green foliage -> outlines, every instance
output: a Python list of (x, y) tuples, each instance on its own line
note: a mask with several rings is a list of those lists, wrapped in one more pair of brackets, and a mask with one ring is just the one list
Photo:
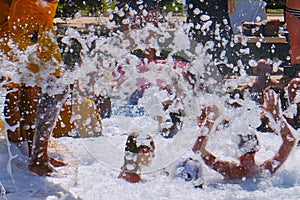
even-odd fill
[[(109, 9), (114, 9), (116, 6), (116, 4), (122, 2), (121, 0), (118, 1), (116, 0), (67, 0), (60, 0), (59, 5), (57, 11), (57, 17), (61, 17), (63, 18), (70, 17), (74, 17), (75, 13), (79, 11), (80, 11), (85, 14), (85, 13), (91, 15), (98, 15), (99, 12), (103, 13), (107, 13)], [(176, 0), (161, 0), (160, 3), (161, 9), (166, 12), (179, 12), (183, 11), (184, 7), (184, 5), (180, 3), (179, 2), (178, 4)]]
[(109, 2), (104, 1), (104, 3), (102, 3), (102, 11), (103, 13), (107, 13), (109, 9), (114, 9), (116, 6), (116, 2), (115, 1)]
[(163, 6), (162, 10), (164, 10), (166, 12), (182, 12), (184, 9), (184, 4), (179, 3), (173, 0), (170, 1)]
[(284, 13), (284, 9), (267, 9), (267, 13), (274, 14), (283, 14)]
[(83, 13), (87, 13), (90, 15), (96, 15), (100, 12), (104, 13), (108, 11), (108, 9), (112, 8), (113, 9), (115, 7), (116, 1), (112, 0), (83, 0), (85, 1), (79, 0), (59, 0), (59, 5), (57, 11), (57, 16), (62, 18), (67, 17), (73, 17), (76, 12), (80, 11)]
[(59, 0), (59, 3), (58, 8), (56, 12), (56, 17), (66, 18), (67, 17), (74, 17), (75, 13), (82, 8), (83, 4), (83, 1), (75, 0)]
[(268, 3), (266, 4), (280, 4), (284, 3), (285, 5), (286, 0), (264, 0)]
[(267, 8), (273, 8), (271, 9), (281, 8), (281, 9), (285, 7), (286, 1), (287, 0), (265, 0), (267, 4)]

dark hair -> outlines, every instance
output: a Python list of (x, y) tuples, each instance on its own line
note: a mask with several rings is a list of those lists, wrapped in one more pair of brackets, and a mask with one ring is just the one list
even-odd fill
[[(152, 136), (148, 135), (147, 134), (146, 138), (141, 138), (140, 134), (133, 132), (135, 133), (132, 133), (128, 136), (125, 148), (125, 151), (128, 151), (134, 153), (138, 153), (140, 150), (145, 149), (149, 150), (154, 149), (155, 149), (155, 145)], [(138, 145), (137, 142), (138, 139), (143, 139), (142, 144)], [(145, 141), (149, 142), (149, 144), (145, 143)]]
[(184, 78), (188, 81), (190, 85), (194, 88), (197, 81), (196, 76), (196, 75), (188, 70), (188, 72), (187, 70), (184, 74)]
[(244, 95), (242, 91), (238, 89), (237, 89), (232, 90), (234, 91), (228, 92), (229, 93), (229, 97), (232, 99), (238, 99), (236, 98), (243, 100), (244, 100)]
[(124, 172), (139, 173), (140, 171), (140, 163), (137, 162), (138, 155), (139, 151), (144, 150), (154, 150), (155, 148), (154, 142), (152, 136), (147, 134), (146, 136), (142, 136), (139, 134), (135, 132), (133, 132), (128, 136), (125, 148), (124, 164), (121, 168)]
[(253, 154), (257, 152), (259, 146), (259, 142), (256, 134), (248, 134), (244, 135), (242, 134), (237, 135), (240, 137), (240, 141), (238, 145), (238, 148), (241, 149), (246, 149), (246, 152), (243, 154)]

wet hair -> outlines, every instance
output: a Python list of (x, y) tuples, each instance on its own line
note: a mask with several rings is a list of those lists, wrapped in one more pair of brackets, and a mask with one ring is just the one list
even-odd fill
[(239, 99), (244, 100), (244, 95), (242, 91), (238, 89), (235, 89), (231, 92), (227, 92), (229, 93), (229, 97), (232, 99)]
[(188, 81), (190, 85), (194, 88), (197, 81), (196, 76), (195, 74), (189, 71), (186, 71), (184, 74), (184, 78)]
[(154, 150), (155, 148), (154, 140), (153, 140), (152, 136), (148, 134), (146, 135), (133, 132), (128, 137), (126, 143), (125, 150), (124, 163), (121, 169), (126, 172), (137, 173), (141, 172), (140, 171), (140, 165), (138, 162), (138, 153), (142, 150)]
[(199, 160), (197, 160), (192, 158), (188, 158), (182, 162), (179, 163), (176, 170), (176, 176), (185, 180), (186, 181), (195, 181), (199, 179), (201, 179), (202, 173), (202, 166)]
[(242, 105), (240, 101), (245, 99), (244, 98), (243, 92), (238, 89), (235, 89), (232, 91), (227, 92), (229, 98), (228, 99), (226, 102), (228, 106), (234, 107), (237, 108), (242, 106)]
[(238, 136), (240, 137), (240, 141), (238, 145), (239, 150), (244, 154), (254, 154), (258, 151), (259, 147), (259, 142), (256, 134), (239, 134)]
[(155, 145), (153, 139), (151, 135), (147, 134), (146, 137), (144, 137), (139, 134), (134, 132), (135, 133), (132, 133), (128, 136), (125, 148), (125, 152), (126, 151), (134, 153), (138, 153), (140, 150), (144, 149), (153, 150), (155, 149)]

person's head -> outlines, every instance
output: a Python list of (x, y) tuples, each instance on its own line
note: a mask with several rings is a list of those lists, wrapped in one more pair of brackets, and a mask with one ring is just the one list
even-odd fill
[(141, 165), (149, 165), (154, 155), (155, 146), (154, 141), (151, 135), (133, 132), (128, 137), (126, 142), (125, 151), (124, 164), (122, 168), (125, 171), (134, 172), (138, 172), (140, 169)]
[(154, 48), (147, 48), (145, 52), (145, 58), (149, 59), (148, 60), (148, 61), (152, 61), (155, 60), (156, 54), (156, 49)]
[(269, 76), (272, 71), (272, 67), (270, 65), (266, 60), (262, 59), (258, 60), (257, 64), (253, 70), (254, 75), (259, 76)]
[(200, 161), (190, 157), (181, 162), (180, 162), (176, 169), (176, 175), (177, 177), (185, 180), (186, 181), (192, 181), (195, 187), (201, 187), (202, 183), (202, 166)]
[(259, 142), (256, 134), (255, 133), (251, 133), (249, 134), (240, 134), (238, 135), (240, 140), (238, 145), (239, 151), (241, 155), (252, 155), (256, 153), (259, 149)]

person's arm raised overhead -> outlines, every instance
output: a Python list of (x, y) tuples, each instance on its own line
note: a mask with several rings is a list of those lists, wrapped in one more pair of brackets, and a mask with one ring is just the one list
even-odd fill
[(272, 159), (265, 161), (262, 165), (264, 168), (268, 170), (273, 174), (278, 170), (287, 159), (295, 145), (296, 141), (296, 139), (293, 133), (293, 128), (287, 123), (286, 119), (282, 115), (280, 99), (279, 95), (269, 88), (267, 88), (264, 92), (264, 102), (262, 106), (266, 116), (270, 119), (270, 125), (273, 126), (273, 129), (278, 131), (280, 134), (283, 142), (282, 143), (278, 151)]

